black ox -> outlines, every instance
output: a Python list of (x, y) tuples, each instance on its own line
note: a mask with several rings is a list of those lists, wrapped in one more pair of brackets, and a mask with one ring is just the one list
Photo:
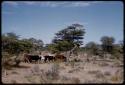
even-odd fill
[(24, 57), (24, 62), (29, 62), (30, 63), (34, 61), (36, 62), (42, 59), (41, 58), (39, 55), (35, 55), (25, 54)]

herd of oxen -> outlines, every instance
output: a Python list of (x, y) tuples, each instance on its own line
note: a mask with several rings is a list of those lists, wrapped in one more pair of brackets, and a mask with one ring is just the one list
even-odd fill
[(50, 55), (44, 55), (46, 56), (38, 55), (34, 55), (28, 54), (24, 54), (24, 62), (25, 62), (29, 63), (42, 61), (43, 62), (47, 62), (60, 60), (65, 62), (67, 60), (65, 56), (60, 54), (54, 55), (56, 56)]

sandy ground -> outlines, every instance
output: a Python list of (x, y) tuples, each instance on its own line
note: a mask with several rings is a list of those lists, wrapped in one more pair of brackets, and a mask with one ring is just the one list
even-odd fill
[[(56, 80), (52, 82), (57, 83), (63, 83), (65, 82), (69, 79), (76, 78), (76, 84), (77, 83), (122, 83), (123, 81), (123, 67), (122, 65), (120, 66), (121, 63), (116, 63), (116, 61), (97, 61), (93, 62), (93, 61), (88, 62), (83, 60), (84, 61), (79, 62), (75, 62), (75, 64), (73, 65), (67, 64), (64, 62), (57, 63), (59, 64), (59, 75), (60, 77)], [(53, 62), (47, 63), (33, 64), (25, 63), (21, 62), (23, 63), (20, 63), (20, 67), (16, 67), (11, 69), (12, 70), (7, 70), (2, 72), (2, 83), (42, 83), (41, 78), (39, 77), (42, 73), (40, 72), (45, 71), (45, 72), (52, 68)], [(36, 74), (33, 73), (35, 69), (36, 73)], [(73, 83), (74, 79), (73, 81), (70, 81), (70, 83)], [(78, 78), (79, 81), (77, 81)], [(48, 81), (47, 81), (48, 83), (50, 82)], [(66, 78), (67, 80), (65, 80)]]

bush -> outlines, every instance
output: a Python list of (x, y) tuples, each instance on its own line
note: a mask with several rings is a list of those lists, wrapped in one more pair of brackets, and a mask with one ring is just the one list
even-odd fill
[(100, 72), (99, 70), (95, 70), (91, 71), (88, 71), (89, 74), (96, 74)]
[(95, 77), (98, 78), (98, 79), (106, 77), (104, 75), (104, 74), (99, 71), (100, 72), (96, 73)]
[(111, 74), (111, 73), (107, 71), (103, 73), (105, 74), (103, 75), (110, 76)]
[(32, 70), (31, 70), (33, 74), (38, 75), (40, 74), (40, 69), (38, 65), (35, 65)]
[(60, 83), (65, 83), (72, 84), (76, 84), (80, 83), (80, 82), (79, 78), (73, 77), (71, 78), (63, 75), (62, 77), (61, 75), (61, 79)]
[(75, 65), (75, 62), (73, 61), (71, 61), (70, 64), (73, 69)]
[(123, 77), (119, 75), (115, 75), (111, 76), (110, 80), (113, 82), (122, 83), (123, 81)]
[(108, 66), (109, 64), (105, 62), (102, 62), (98, 65), (102, 67), (104, 66)]
[(72, 78), (71, 79), (71, 80), (73, 84), (77, 84), (81, 82), (80, 81), (79, 78), (74, 78), (76, 77)]
[(51, 69), (46, 72), (46, 75), (48, 79), (53, 79), (51, 80), (55, 79), (54, 80), (59, 78), (59, 66), (56, 62), (56, 64), (53, 64), (51, 68)]

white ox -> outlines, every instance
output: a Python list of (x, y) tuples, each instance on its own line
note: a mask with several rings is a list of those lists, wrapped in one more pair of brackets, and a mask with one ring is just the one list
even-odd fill
[(39, 55), (40, 59), (41, 62), (42, 60), (42, 63), (45, 59), (46, 58), (42, 55)]

